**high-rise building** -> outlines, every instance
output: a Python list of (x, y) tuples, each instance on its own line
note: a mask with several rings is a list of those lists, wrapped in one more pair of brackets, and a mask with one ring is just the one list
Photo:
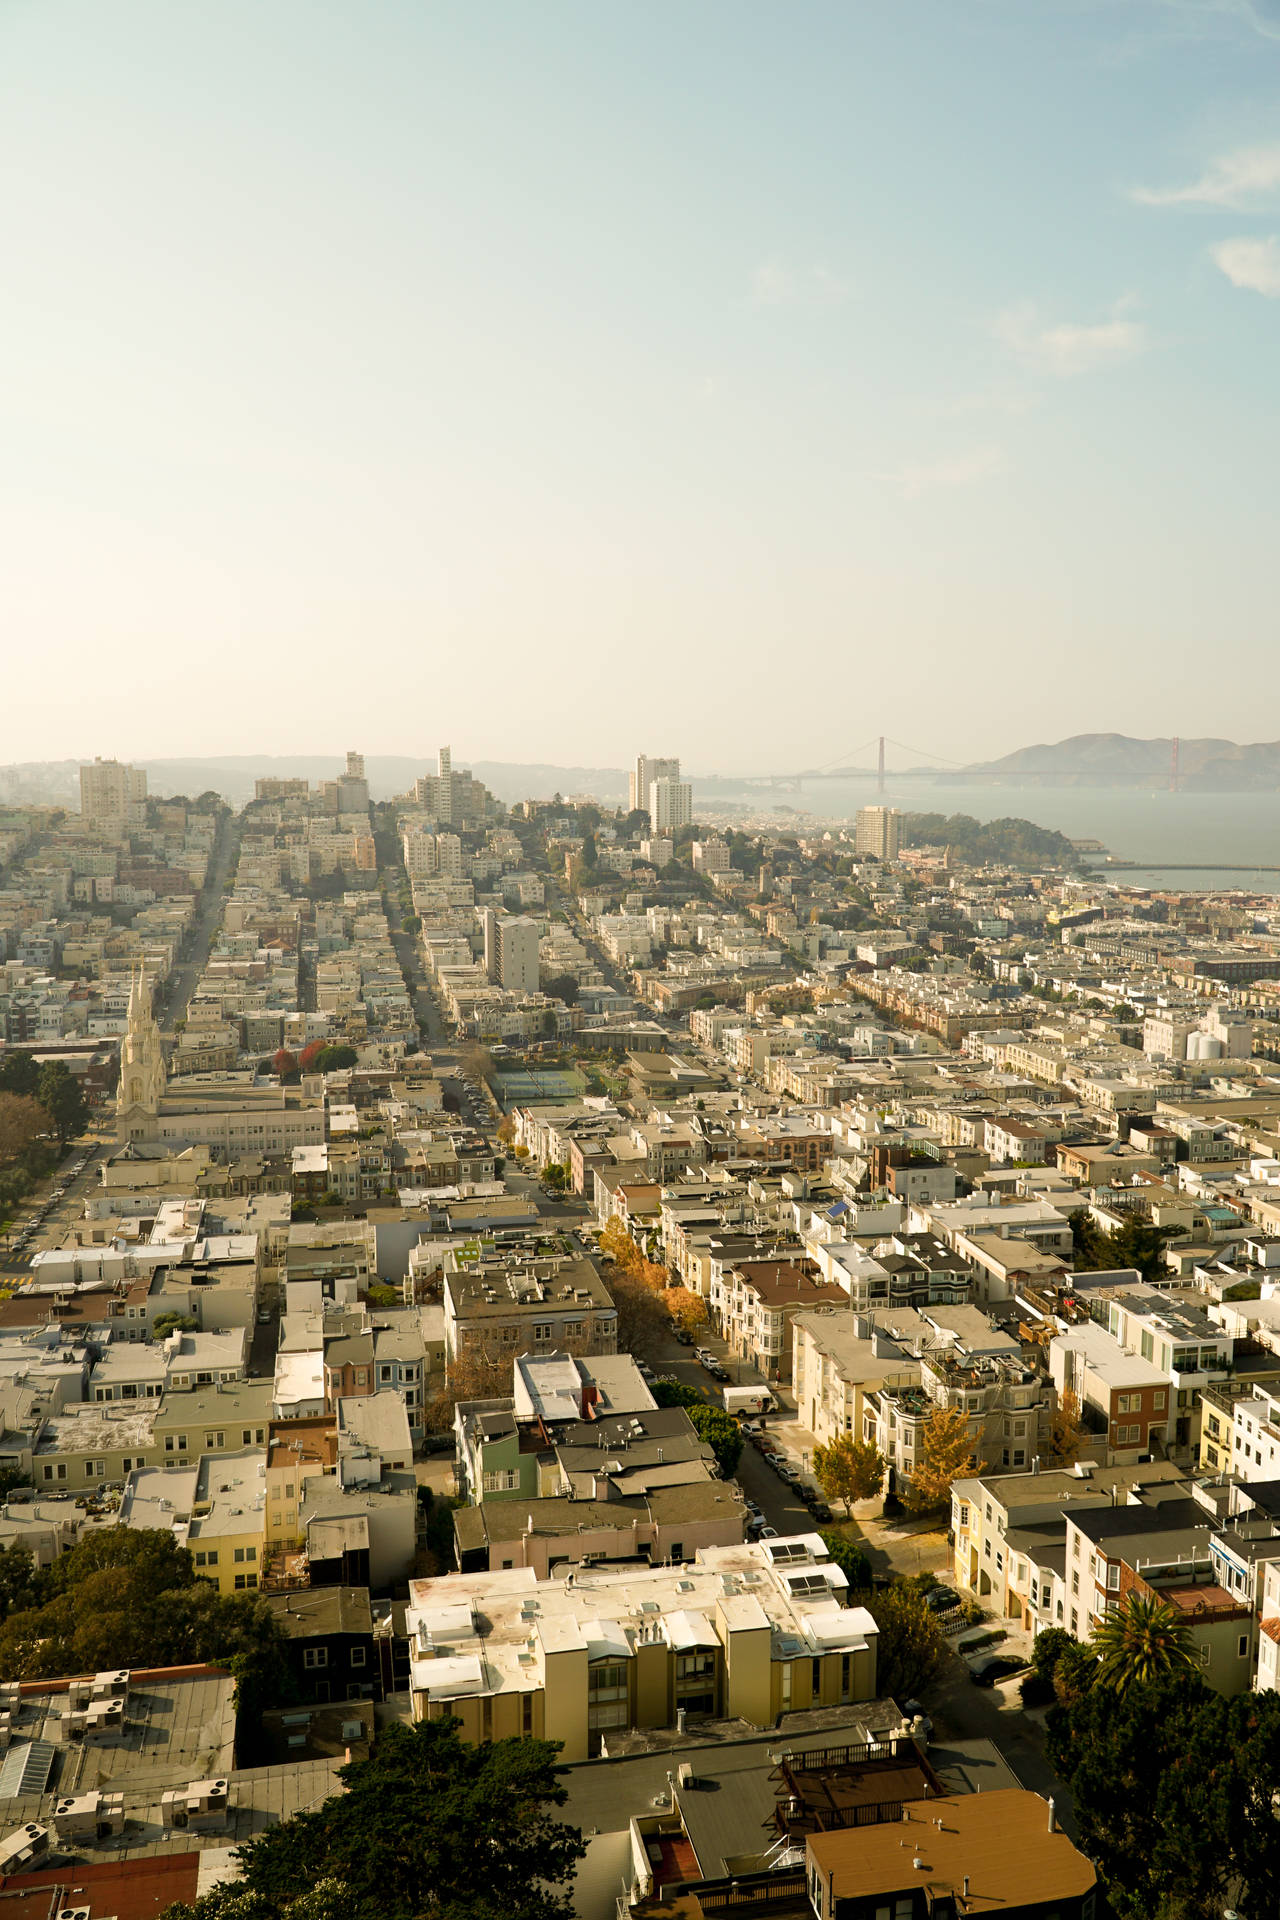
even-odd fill
[(692, 784), (676, 778), (657, 778), (651, 782), (648, 792), (648, 807), (651, 829), (655, 835), (665, 835), (690, 824), (693, 818)]
[(346, 774), (349, 779), (365, 779), (365, 765), (363, 753), (348, 751), (346, 755)]
[(438, 773), (421, 776), (414, 784), (414, 801), (438, 823), (449, 827), (468, 828), (496, 816), (501, 810), (490, 791), (466, 769), (455, 774), (452, 769), (450, 748), (443, 747), (438, 751)]
[(539, 935), (536, 923), (526, 916), (500, 917), (497, 922), (497, 966), (498, 980), (504, 989), (520, 993), (537, 993), (539, 984)]
[(875, 805), (858, 809), (855, 825), (855, 848), (857, 852), (869, 854), (883, 862), (891, 862), (898, 858), (901, 841), (901, 814), (898, 809)]
[(629, 807), (631, 811), (648, 809), (649, 803), (649, 790), (654, 781), (661, 779), (680, 780), (680, 762), (678, 758), (653, 758), (642, 754), (638, 757), (635, 768), (629, 775)]
[(98, 757), (92, 764), (80, 766), (81, 815), (87, 825), (107, 831), (118, 831), (128, 826), (143, 824), (147, 794), (147, 775), (145, 770)]

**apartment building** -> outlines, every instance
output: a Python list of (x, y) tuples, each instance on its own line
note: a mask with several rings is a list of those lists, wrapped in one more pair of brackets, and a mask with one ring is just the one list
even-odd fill
[(79, 775), (81, 817), (87, 827), (116, 836), (144, 822), (147, 793), (147, 771), (113, 760), (96, 757), (93, 763), (81, 765)]
[(862, 1317), (840, 1308), (827, 1307), (795, 1313), (791, 1318), (792, 1360), (791, 1378), (800, 1420), (821, 1445), (846, 1435), (861, 1440), (863, 1436), (867, 1394), (882, 1390), (902, 1390), (920, 1387), (920, 1367), (910, 1350), (878, 1327), (868, 1330)]
[(788, 1380), (792, 1361), (792, 1344), (789, 1326), (794, 1315), (806, 1309), (829, 1303), (835, 1290), (822, 1280), (817, 1264), (804, 1258), (738, 1260), (713, 1275), (708, 1305), (733, 1355), (755, 1367), (767, 1380)]
[(652, 779), (648, 789), (648, 808), (652, 830), (655, 835), (667, 835), (691, 824), (693, 819), (692, 783), (676, 779)]
[(1140, 1354), (1127, 1351), (1116, 1338), (1094, 1322), (1074, 1325), (1051, 1339), (1049, 1350), (1050, 1376), (1060, 1396), (1072, 1392), (1079, 1404), (1085, 1426), (1104, 1437), (1109, 1464), (1133, 1462), (1167, 1448), (1171, 1427), (1171, 1387), (1168, 1374)]
[(735, 1718), (766, 1727), (789, 1713), (818, 1706), (836, 1707), (875, 1697), (877, 1628), (865, 1609), (847, 1605), (847, 1582), (817, 1534), (706, 1550), (688, 1565), (619, 1571), (575, 1570), (567, 1580), (539, 1582), (527, 1567), (411, 1582), (408, 1617), (414, 1718), (456, 1714), (469, 1741), (528, 1736), (562, 1741), (566, 1762), (608, 1750), (609, 1737), (632, 1728), (664, 1728), (702, 1717)]
[[(1077, 1468), (977, 1474), (955, 1480), (951, 1491), (952, 1570), (957, 1586), (979, 1597), (995, 1614), (1019, 1620), (1026, 1631), (1037, 1632), (1050, 1625), (1070, 1626), (1066, 1585), (1066, 1515), (1077, 1510), (1109, 1508), (1139, 1492), (1172, 1488), (1181, 1494), (1186, 1486), (1182, 1470), (1163, 1461), (1131, 1467), (1099, 1467), (1083, 1462)], [(1079, 1581), (1073, 1595), (1078, 1620), (1080, 1616)]]
[(556, 1256), (526, 1260), (483, 1259), (462, 1265), (454, 1253), (445, 1254), (444, 1313), (446, 1368), (471, 1360), (480, 1362), (511, 1361), (521, 1352), (545, 1355), (558, 1351), (576, 1355), (610, 1354), (617, 1351), (617, 1314), (607, 1287), (593, 1263), (588, 1259)]
[(875, 805), (858, 809), (855, 821), (855, 848), (858, 853), (870, 855), (882, 862), (896, 861), (900, 853), (902, 816), (900, 810), (885, 806)]
[(258, 1589), (265, 1559), (267, 1453), (263, 1449), (243, 1448), (200, 1459), (186, 1543), (192, 1552), (197, 1575), (212, 1581), (222, 1594)]

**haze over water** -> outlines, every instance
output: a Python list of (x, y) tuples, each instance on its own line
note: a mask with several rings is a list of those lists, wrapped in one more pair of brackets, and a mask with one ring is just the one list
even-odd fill
[[(982, 821), (1008, 816), (1022, 817), (1076, 839), (1095, 838), (1120, 859), (1178, 863), (1203, 860), (1235, 866), (1255, 862), (1280, 866), (1280, 793), (1201, 793), (1108, 788), (1052, 788), (1039, 784), (961, 782), (947, 786), (922, 780), (896, 780), (888, 774), (883, 802), (914, 812), (967, 813)], [(1129, 883), (1197, 890), (1232, 886), (1254, 891), (1280, 891), (1280, 874), (1233, 873), (1212, 869), (1170, 873), (1155, 867), (1137, 872), (1125, 868), (1118, 877)], [(774, 795), (778, 804), (844, 817), (879, 799), (873, 782), (814, 781), (799, 794)]]

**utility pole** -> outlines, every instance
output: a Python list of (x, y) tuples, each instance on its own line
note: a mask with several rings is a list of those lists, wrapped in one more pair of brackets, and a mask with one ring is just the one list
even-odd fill
[(1180, 742), (1179, 737), (1174, 736), (1172, 741), (1171, 754), (1170, 783), (1170, 791), (1175, 792), (1179, 791), (1179, 756)]
[(885, 789), (885, 737), (880, 735), (878, 746), (878, 765), (877, 788), (879, 794), (883, 796)]

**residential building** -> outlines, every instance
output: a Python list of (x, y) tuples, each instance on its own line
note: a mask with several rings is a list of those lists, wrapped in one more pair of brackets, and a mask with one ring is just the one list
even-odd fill
[(855, 822), (855, 850), (862, 854), (868, 854), (885, 863), (896, 861), (900, 852), (902, 815), (898, 809), (877, 805), (858, 809)]
[(304, 1703), (315, 1704), (382, 1697), (380, 1664), (374, 1642), (373, 1616), (368, 1591), (363, 1587), (327, 1586), (267, 1594), (266, 1601), (287, 1641), (286, 1656), (297, 1686), (297, 1698)]
[(628, 775), (628, 807), (633, 811), (648, 809), (650, 788), (656, 780), (680, 781), (680, 762), (678, 758), (662, 758), (643, 755), (638, 756), (635, 767)]
[(462, 1719), (465, 1738), (475, 1741), (521, 1736), (560, 1740), (568, 1762), (605, 1750), (611, 1734), (705, 1717), (742, 1719), (761, 1727), (809, 1707), (849, 1704), (875, 1696), (877, 1628), (865, 1609), (847, 1605), (847, 1582), (817, 1534), (704, 1550), (689, 1565), (609, 1571), (578, 1570), (566, 1581), (538, 1581), (528, 1568), (411, 1581), (409, 1612), (413, 1709), (416, 1720), (452, 1713)]
[(147, 794), (147, 771), (97, 756), (92, 764), (81, 765), (79, 772), (81, 818), (87, 827), (112, 835), (119, 835), (131, 827), (143, 824)]
[(692, 783), (676, 779), (653, 779), (648, 789), (648, 808), (652, 832), (656, 835), (667, 835), (691, 824), (693, 819)]
[(530, 994), (537, 993), (539, 984), (539, 936), (537, 924), (530, 918), (515, 916), (498, 918), (496, 925), (496, 958), (497, 980), (507, 991)]
[(463, 1363), (509, 1363), (521, 1352), (546, 1355), (559, 1351), (580, 1357), (617, 1352), (617, 1314), (607, 1287), (593, 1263), (585, 1257), (553, 1256), (525, 1261), (490, 1258), (462, 1264), (449, 1252), (444, 1275), (444, 1311), (446, 1366), (451, 1372)]

